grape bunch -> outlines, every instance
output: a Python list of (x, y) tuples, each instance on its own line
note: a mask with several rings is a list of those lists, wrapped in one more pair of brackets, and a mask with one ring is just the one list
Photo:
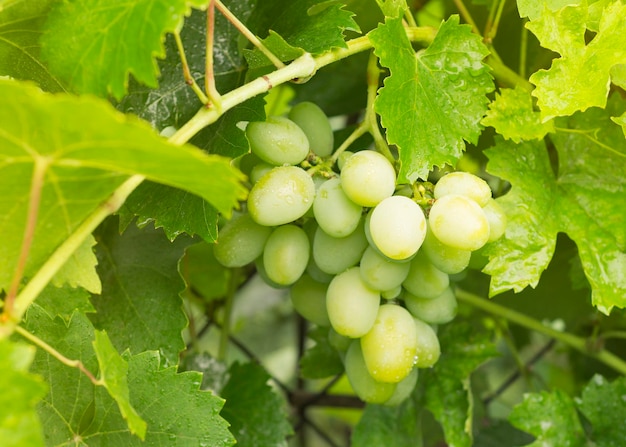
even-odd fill
[(374, 150), (363, 150), (353, 153), (333, 154), (333, 132), (327, 116), (314, 103), (302, 102), (293, 107), (287, 117), (269, 117), (266, 121), (249, 123), (245, 131), (252, 150), (240, 160), (240, 168), (250, 177), (251, 189), (244, 211), (223, 226), (214, 249), (215, 258), (226, 267), (242, 267), (252, 263), (265, 281), (273, 287), (289, 287), (294, 310), (316, 325), (329, 326), (329, 342), (342, 356), (347, 376), (356, 394), (366, 402), (393, 405), (401, 403), (415, 388), (419, 368), (433, 367), (441, 354), (435, 327), (451, 321), (456, 315), (457, 303), (449, 277), (467, 268), (472, 252), (497, 239), (505, 232), (506, 218), (485, 180), (465, 172), (454, 172), (443, 176), (432, 189), (429, 200), (414, 196), (415, 187), (397, 187), (395, 167), (387, 158)]

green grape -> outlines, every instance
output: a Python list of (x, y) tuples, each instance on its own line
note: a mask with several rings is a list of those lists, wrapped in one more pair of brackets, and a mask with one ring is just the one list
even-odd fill
[(457, 309), (457, 303), (456, 298), (452, 290), (448, 287), (441, 295), (434, 299), (425, 299), (417, 297), (405, 291), (403, 296), (405, 304), (407, 308), (413, 316), (429, 324), (444, 324), (453, 320), (456, 315)]
[(396, 384), (394, 392), (388, 400), (384, 402), (384, 406), (398, 406), (408, 398), (414, 390), (416, 386), (419, 373), (417, 368), (413, 368), (407, 377), (406, 377)]
[(346, 150), (341, 153), (337, 159), (337, 167), (340, 172), (348, 159), (353, 155), (354, 155), (354, 152)]
[(268, 278), (272, 281), (280, 285), (289, 285), (295, 283), (301, 276), (305, 270), (308, 263), (310, 250), (310, 244), (305, 232), (299, 227), (291, 224), (278, 227), (272, 233), (267, 240), (263, 254), (263, 264)]
[(426, 219), (422, 210), (419, 205), (409, 198), (404, 196), (391, 196), (381, 201), (371, 212), (369, 224), (369, 230), (372, 241), (379, 251), (390, 259), (403, 260), (410, 258), (417, 252), (424, 240), (426, 233)]
[(468, 250), (464, 250), (448, 246), (437, 239), (432, 232), (429, 225), (426, 236), (422, 246), (422, 250), (426, 256), (435, 267), (445, 273), (450, 274), (455, 274), (461, 272), (468, 266), (472, 252)]
[(312, 205), (315, 195), (315, 185), (311, 177), (303, 170), (294, 166), (286, 166), (284, 167), (276, 167), (263, 176), (252, 188), (248, 197), (248, 212), (257, 223), (267, 226), (275, 226), (289, 223), (303, 216)]
[(432, 326), (419, 319), (415, 318), (414, 321), (416, 325), (418, 342), (417, 349), (417, 361), (415, 365), (418, 368), (425, 368), (433, 366), (438, 361), (441, 352), (438, 337)]
[(361, 346), (366, 366), (372, 377), (377, 381), (391, 383), (397, 383), (407, 377), (413, 368), (416, 360), (418, 339), (416, 326), (413, 317), (405, 308), (395, 304), (382, 304), (379, 308), (374, 324), (369, 332), (361, 337)]
[[(257, 164), (261, 163), (261, 161), (254, 153), (249, 152), (241, 156), (236, 159), (236, 165), (247, 177), (251, 178), (251, 173), (253, 169)], [(254, 183), (251, 179), (250, 182)]]
[(324, 284), (316, 281), (309, 275), (303, 274), (298, 281), (293, 284), (290, 289), (290, 296), (294, 309), (304, 318), (320, 326), (328, 326), (330, 323), (326, 309), (326, 295), (328, 284)]
[(359, 340), (353, 340), (346, 353), (344, 361), (346, 375), (356, 395), (366, 403), (381, 404), (389, 400), (393, 395), (396, 388), (396, 383), (382, 383), (375, 380), (369, 373), (364, 360), (361, 346)]
[(372, 288), (377, 290), (386, 291), (399, 287), (406, 278), (408, 274), (410, 266), (410, 262), (396, 262), (392, 261), (380, 254), (372, 247), (368, 246), (363, 254), (360, 263), (360, 271), (361, 277), (366, 284)]
[(402, 291), (402, 286), (400, 285), (392, 289), (381, 291), (381, 297), (387, 300), (391, 300), (397, 298), (401, 295)]
[(256, 183), (264, 176), (273, 169), (276, 167), (266, 162), (260, 161), (251, 168), (249, 176), (250, 183), (254, 185)]
[(236, 217), (227, 222), (220, 231), (217, 242), (214, 246), (214, 256), (219, 263), (230, 268), (241, 267), (252, 262), (262, 254), (265, 244), (273, 229), (260, 225), (253, 221), (250, 215), (246, 213)]
[(384, 156), (377, 152), (370, 150), (364, 150), (354, 154), (347, 159), (341, 171), (341, 182), (345, 193), (351, 200), (359, 205), (367, 207), (372, 207), (393, 194), (395, 187), (396, 174), (393, 166)]
[(341, 355), (345, 354), (353, 340), (353, 339), (342, 335), (336, 332), (331, 326), (329, 329), (328, 337), (329, 343), (332, 347), (336, 349), (339, 354)]
[(295, 123), (287, 118), (272, 116), (263, 121), (250, 122), (247, 126), (245, 133), (250, 145), (251, 151), (261, 159), (270, 164), (278, 166), (285, 165), (295, 165), (303, 161), (307, 156), (309, 152), (309, 143), (305, 132)]
[(447, 195), (456, 194), (465, 196), (473, 200), (481, 207), (487, 203), (492, 196), (491, 189), (485, 180), (470, 173), (460, 171), (450, 173), (443, 176), (437, 183), (434, 188), (434, 195), (436, 199), (440, 198)]
[(169, 138), (174, 135), (177, 131), (178, 129), (174, 126), (167, 126), (161, 130), (159, 134), (163, 137), (165, 138)]
[(410, 263), (410, 268), (407, 276), (402, 284), (405, 289), (410, 293), (421, 298), (428, 299), (434, 299), (443, 293), (449, 285), (449, 275), (439, 270), (433, 265), (421, 250)]
[(490, 230), (487, 218), (481, 207), (474, 201), (465, 196), (454, 194), (450, 194), (437, 199), (430, 210), (429, 221), (431, 229), (435, 237), (444, 244), (458, 249), (474, 251), (480, 248), (488, 241)]
[(490, 199), (484, 207), (482, 208), (489, 223), (490, 232), (489, 235), (488, 242), (492, 242), (500, 238), (504, 233), (506, 229), (507, 219), (505, 212), (495, 199)]
[(288, 117), (300, 127), (306, 135), (308, 140), (310, 149), (317, 155), (321, 157), (327, 157), (332, 153), (334, 145), (334, 137), (332, 128), (329, 119), (320, 107), (311, 102), (305, 101), (294, 106), (290, 111)]
[(330, 274), (337, 274), (357, 264), (361, 258), (363, 253), (368, 246), (364, 231), (364, 224), (361, 222), (355, 231), (343, 238), (336, 238), (326, 234), (320, 227), (316, 231), (313, 242), (313, 257), (316, 265), (324, 272)]
[(326, 308), (332, 327), (341, 335), (353, 338), (361, 337), (369, 331), (375, 322), (380, 302), (380, 294), (374, 290), (365, 285), (361, 279), (358, 267), (353, 267), (335, 276), (328, 286), (326, 298)]
[(318, 224), (328, 235), (339, 238), (347, 236), (356, 229), (361, 219), (362, 207), (354, 203), (347, 197), (342, 188), (340, 179), (336, 177), (324, 182), (318, 189), (313, 205), (313, 213)]

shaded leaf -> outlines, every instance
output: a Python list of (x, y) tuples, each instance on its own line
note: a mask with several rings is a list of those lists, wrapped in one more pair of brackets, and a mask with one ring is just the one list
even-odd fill
[(518, 291), (529, 285), (534, 287), (552, 257), (557, 232), (563, 231), (577, 243), (583, 268), (592, 288), (592, 303), (606, 314), (615, 306), (626, 307), (626, 252), (626, 231), (619, 213), (626, 207), (626, 181), (623, 175), (626, 170), (626, 142), (619, 127), (607, 118), (625, 106), (616, 98), (610, 101), (608, 110), (593, 109), (558, 122), (557, 132), (552, 137), (559, 154), (559, 172), (557, 178), (553, 173), (544, 143), (525, 143), (518, 145), (501, 141), (486, 153), (490, 160), (488, 167), (490, 172), (510, 181), (513, 187), (510, 193), (500, 199), (507, 212), (509, 222), (504, 237), (487, 248), (490, 260), (484, 271), (492, 276), (490, 290), (492, 295), (510, 289)]
[(300, 373), (302, 377), (309, 379), (318, 379), (325, 378), (341, 374), (344, 370), (343, 362), (336, 349), (330, 345), (328, 338), (328, 328), (322, 327), (317, 327), (308, 332), (308, 336), (315, 341), (315, 345), (306, 350), (300, 361)]
[(556, 389), (553, 393), (544, 392), (525, 395), (523, 402), (514, 407), (509, 419), (513, 425), (534, 435), (537, 439), (528, 447), (558, 447), (562, 446), (581, 447), (586, 445), (584, 432), (576, 411), (573, 400), (564, 392)]
[(623, 376), (611, 382), (596, 374), (584, 389), (580, 398), (576, 400), (576, 406), (582, 412), (592, 425), (590, 436), (598, 447), (620, 447), (626, 438), (626, 426), (624, 422), (626, 418), (626, 380)]
[(270, 376), (259, 365), (251, 363), (242, 364), (236, 363), (229, 368), (230, 379), (222, 390), (222, 397), (227, 400), (221, 414), (231, 425), (231, 431), (237, 440), (237, 445), (243, 447), (266, 446), (287, 446), (286, 437), (292, 433), (292, 429), (287, 419), (285, 402), (266, 384)]
[(21, 343), (13, 343), (5, 339), (0, 339), (0, 371), (2, 371), (2, 380), (0, 380), (0, 437), (3, 447), (44, 447), (41, 425), (35, 410), (38, 403), (47, 393), (47, 387), (42, 378), (36, 375), (29, 373), (28, 369), (33, 360), (35, 353), (35, 348)]
[(193, 242), (188, 238), (179, 238), (171, 243), (161, 231), (148, 227), (140, 229), (132, 225), (120, 236), (116, 219), (109, 219), (96, 234), (98, 241), (97, 252), (99, 260), (98, 270), (103, 284), (102, 295), (92, 297), (92, 302), (97, 311), (91, 318), (95, 326), (106, 331), (119, 352), (129, 349), (133, 355), (149, 350), (158, 350), (169, 364), (177, 364), (179, 354), (185, 347), (181, 334), (187, 323), (180, 296), (185, 286), (177, 271), (178, 262), (187, 246)]
[(375, 105), (383, 126), (387, 129), (388, 142), (397, 145), (400, 153), (401, 169), (399, 175), (399, 182), (413, 181), (418, 178), (425, 179), (433, 166), (454, 165), (465, 149), (465, 141), (476, 143), (482, 129), (480, 122), (487, 109), (488, 100), (486, 96), (494, 88), (488, 67), (481, 62), (488, 52), (478, 36), (472, 33), (469, 25), (459, 25), (459, 16), (451, 16), (440, 28), (433, 42), (426, 50), (415, 53), (406, 35), (401, 19), (386, 19), (385, 23), (368, 34), (382, 65), (390, 69), (391, 75), (385, 79), (384, 86), (379, 92)]
[(385, 446), (402, 447), (412, 447), (416, 446), (421, 435), (419, 431), (418, 414), (415, 402), (411, 399), (406, 399), (400, 406), (388, 407), (380, 405), (368, 404), (354, 430), (351, 441), (353, 447)]
[(596, 106), (605, 107), (610, 87), (610, 72), (614, 66), (626, 63), (626, 35), (623, 31), (626, 27), (626, 5), (619, 0), (607, 4), (601, 13), (597, 34), (587, 45), (585, 41), (585, 33), (590, 23), (598, 19), (590, 14), (586, 1), (578, 6), (567, 6), (555, 12), (547, 10), (537, 19), (526, 25), (538, 38), (542, 46), (559, 53), (561, 57), (554, 60), (549, 70), (540, 70), (531, 76), (530, 81), (537, 86), (533, 93), (538, 99), (538, 104), (544, 121), (555, 116), (564, 116)]
[(497, 133), (508, 139), (518, 143), (523, 140), (541, 139), (548, 133), (554, 131), (554, 124), (552, 120), (542, 123), (540, 119), (540, 113), (533, 110), (532, 99), (529, 92), (518, 86), (513, 89), (502, 89), (497, 93), (494, 101), (489, 104), (489, 109), (480, 124), (494, 127)]
[(192, 146), (173, 146), (157, 135), (144, 123), (130, 116), (123, 116), (104, 101), (95, 98), (45, 94), (33, 86), (11, 81), (0, 81), (0, 95), (3, 99), (3, 106), (0, 111), (0, 204), (5, 211), (0, 217), (0, 230), (8, 236), (0, 247), (0, 288), (6, 288), (15, 270), (21, 248), (23, 228), (27, 219), (29, 200), (39, 195), (38, 217), (24, 276), (31, 276), (59, 245), (125, 181), (132, 175), (139, 174), (149, 179), (187, 190), (207, 200), (220, 211), (228, 213), (245, 194), (245, 188), (240, 183), (242, 176), (233, 169), (227, 159), (216, 156), (208, 156)]
[(232, 269), (226, 268), (217, 261), (213, 253), (213, 244), (202, 242), (189, 246), (186, 250), (184, 255), (180, 262), (180, 273), (186, 284), (185, 295), (193, 297), (199, 297), (203, 300), (208, 301), (223, 298), (227, 295), (233, 273)]
[(136, 0), (131, 2), (119, 0), (109, 1), (104, 8), (99, 0), (79, 0), (71, 2), (59, 2), (54, 5), (49, 17), (41, 40), (42, 56), (48, 63), (51, 71), (75, 92), (95, 94), (99, 96), (112, 96), (120, 100), (126, 93), (130, 72), (139, 82), (156, 88), (158, 72), (155, 57), (164, 57), (163, 39), (166, 33), (173, 32), (182, 26), (184, 16), (190, 12), (187, 0)]
[(76, 310), (84, 313), (95, 312), (95, 308), (92, 305), (89, 299), (91, 294), (82, 288), (72, 288), (68, 286), (58, 287), (49, 284), (40, 294), (37, 298), (36, 302), (42, 309), (46, 311), (51, 318), (60, 317), (67, 323)]

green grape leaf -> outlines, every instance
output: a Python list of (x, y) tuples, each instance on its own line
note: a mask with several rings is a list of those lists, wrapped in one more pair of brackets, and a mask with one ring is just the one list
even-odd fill
[(564, 116), (593, 107), (605, 107), (610, 87), (610, 73), (613, 66), (626, 63), (626, 19), (626, 5), (617, 0), (606, 5), (601, 14), (597, 34), (589, 43), (585, 45), (585, 33), (589, 23), (595, 20), (591, 15), (585, 2), (578, 6), (568, 6), (555, 12), (547, 10), (543, 12), (542, 16), (526, 25), (538, 38), (542, 46), (559, 53), (561, 57), (554, 60), (549, 70), (540, 70), (531, 76), (529, 81), (537, 86), (532, 94), (537, 98), (543, 121), (556, 116)]
[(150, 350), (159, 350), (168, 364), (177, 364), (179, 354), (185, 347), (181, 334), (187, 323), (179, 294), (184, 290), (184, 283), (177, 271), (178, 262), (187, 246), (192, 243), (190, 238), (179, 238), (171, 243), (161, 231), (148, 227), (140, 229), (132, 225), (120, 236), (116, 219), (110, 219), (103, 224), (96, 234), (98, 240), (97, 253), (99, 260), (98, 272), (103, 282), (102, 295), (92, 297), (92, 302), (97, 311), (91, 318), (96, 328), (106, 330), (119, 352), (128, 349), (134, 354)]
[(46, 61), (52, 72), (74, 91), (78, 93), (90, 93), (104, 97), (111, 95), (119, 100), (126, 94), (130, 72), (140, 82), (151, 87), (157, 87), (158, 69), (155, 58), (165, 56), (163, 41), (165, 34), (174, 32), (182, 26), (184, 18), (190, 11), (187, 0), (140, 0), (132, 2), (110, 1), (105, 9), (98, 0), (78, 0), (73, 2), (56, 2), (50, 12), (41, 41), (42, 58)]
[(90, 235), (85, 240), (82, 244), (72, 255), (54, 277), (51, 282), (54, 286), (61, 287), (66, 284), (74, 288), (81, 287), (92, 293), (101, 293), (101, 284), (95, 268), (97, 263), (97, 260), (93, 251), (93, 247), (96, 243), (95, 239)]
[(221, 392), (229, 378), (228, 373), (228, 365), (223, 361), (218, 360), (209, 353), (205, 352), (196, 353), (194, 352), (187, 352), (181, 360), (179, 367), (182, 371), (196, 371), (202, 373), (202, 382), (201, 389), (211, 391), (217, 395), (221, 395)]
[[(182, 445), (201, 445), (221, 447), (230, 446), (235, 442), (227, 429), (227, 422), (218, 414), (225, 401), (209, 392), (200, 391), (201, 374), (194, 372), (177, 374), (176, 367), (160, 369), (161, 360), (158, 352), (147, 352), (131, 357), (125, 354), (122, 358), (128, 365), (127, 379), (131, 405), (147, 424), (145, 443), (132, 434), (116, 402), (103, 386), (96, 386), (84, 373), (63, 364), (44, 351), (37, 351), (32, 371), (46, 377), (51, 390), (38, 409), (47, 445), (63, 445), (70, 440), (94, 447), (117, 445), (136, 447), (144, 445), (168, 445), (178, 441)], [(35, 303), (29, 309), (26, 316), (26, 328), (44, 340), (67, 358), (80, 360), (84, 367), (94, 375), (98, 375), (99, 365), (94, 346), (105, 354), (102, 359), (108, 362), (115, 356), (113, 365), (107, 363), (106, 368), (120, 374), (120, 358), (100, 341), (94, 344), (95, 330), (84, 314), (76, 312), (67, 324), (59, 318), (52, 319)]]
[(37, 205), (38, 216), (24, 274), (25, 278), (31, 276), (61, 243), (125, 181), (134, 174), (140, 174), (151, 180), (184, 189), (205, 199), (220, 211), (228, 214), (245, 194), (241, 176), (225, 158), (205, 154), (191, 146), (173, 146), (136, 118), (122, 115), (105, 102), (96, 98), (46, 94), (33, 86), (6, 80), (0, 82), (0, 97), (4, 98), (0, 113), (0, 204), (6, 212), (0, 215), (0, 230), (8, 236), (0, 247), (0, 288), (6, 289), (15, 271), (21, 249), (23, 229), (28, 217), (30, 199)]
[(540, 113), (533, 110), (532, 99), (530, 93), (518, 85), (513, 89), (502, 89), (497, 93), (494, 101), (489, 104), (489, 109), (481, 122), (482, 125), (494, 127), (497, 133), (501, 135), (506, 139), (511, 140), (517, 143), (523, 140), (542, 139), (546, 134), (554, 131), (554, 124), (552, 119), (546, 122), (541, 122)]
[(404, 11), (408, 9), (406, 0), (375, 0), (383, 13), (387, 17), (397, 18), (402, 16), (404, 13)]
[(611, 383), (601, 376), (595, 375), (582, 392), (581, 398), (576, 400), (576, 406), (582, 412), (592, 425), (592, 430), (590, 436), (596, 445), (603, 447), (620, 447), (626, 438), (626, 426), (623, 422), (626, 418), (626, 379), (622, 376)]
[(623, 274), (626, 268), (626, 229), (620, 216), (626, 205), (626, 181), (623, 175), (626, 170), (626, 142), (620, 128), (607, 119), (625, 107), (617, 98), (612, 98), (606, 110), (594, 108), (557, 122), (557, 132), (551, 137), (558, 151), (559, 173), (555, 178), (544, 143), (530, 142), (517, 145), (499, 140), (495, 147), (485, 152), (489, 158), (488, 171), (508, 180), (513, 186), (511, 191), (499, 200), (507, 212), (508, 222), (505, 236), (486, 248), (490, 261), (484, 271), (492, 276), (490, 290), (491, 296), (509, 289), (519, 291), (529, 285), (535, 287), (553, 255), (557, 232), (564, 232), (577, 244), (583, 268), (592, 288), (592, 303), (605, 314), (615, 306), (626, 307), (626, 278)]
[(35, 81), (44, 91), (56, 92), (65, 90), (60, 80), (55, 77), (41, 59), (39, 39), (43, 32), (43, 28), (49, 11), (55, 0), (17, 0), (8, 2), (0, 7), (0, 75), (8, 76), (18, 79)]
[(68, 322), (76, 310), (84, 313), (96, 312), (89, 299), (91, 295), (85, 289), (79, 288), (73, 288), (66, 285), (60, 288), (50, 284), (37, 296), (37, 303), (41, 308), (47, 312), (50, 318), (59, 317)]
[(618, 117), (611, 117), (611, 120), (621, 126), (625, 137), (626, 139), (626, 111), (625, 113)]
[(552, 11), (556, 11), (564, 7), (579, 4), (581, 0), (517, 0), (517, 5), (520, 17), (528, 17), (529, 20), (535, 20), (541, 16), (545, 10)]
[[(346, 47), (344, 39), (344, 31), (349, 30), (359, 32), (359, 27), (353, 19), (353, 15), (350, 11), (344, 10), (340, 3), (333, 1), (307, 0), (294, 0), (287, 3), (280, 0), (266, 0), (258, 3), (247, 23), (248, 27), (258, 36), (265, 38), (271, 30), (275, 36), (268, 41), (270, 51), (276, 49), (283, 53), (290, 49), (292, 55), (302, 50), (317, 55), (336, 47)], [(269, 61), (264, 56), (260, 58), (255, 50), (258, 60), (254, 66), (269, 65)]]
[(515, 426), (534, 435), (537, 439), (528, 447), (559, 446), (583, 447), (588, 445), (585, 441), (585, 434), (575, 409), (574, 402), (565, 392), (557, 389), (552, 393), (544, 392), (525, 395), (523, 402), (515, 406), (509, 417), (510, 422)]
[(469, 324), (455, 321), (454, 325), (444, 326), (438, 334), (441, 346), (441, 356), (438, 362), (433, 368), (424, 370), (420, 373), (419, 385), (423, 387), (425, 405), (442, 425), (447, 443), (452, 446), (461, 447), (472, 445), (472, 410), (470, 382), (470, 374), (479, 366), (488, 359), (498, 355), (498, 351), (490, 338), (490, 334), (485, 331), (477, 330)]
[(622, 88), (622, 89), (626, 89), (626, 64), (620, 64), (614, 65), (611, 69), (611, 79), (614, 84)]
[(121, 225), (123, 229), (135, 219), (143, 226), (153, 221), (155, 228), (162, 228), (169, 239), (173, 240), (181, 234), (197, 235), (209, 242), (216, 241), (218, 230), (217, 226), (218, 214), (214, 207), (201, 198), (182, 190), (151, 182), (144, 182), (130, 195), (118, 213), (121, 220)]
[(123, 417), (126, 421), (131, 432), (135, 434), (143, 440), (145, 436), (147, 424), (137, 413), (130, 403), (130, 394), (127, 377), (128, 369), (128, 362), (122, 358), (115, 349), (105, 331), (94, 331), (95, 338), (93, 342), (94, 351), (98, 360), (100, 380), (110, 395), (116, 402)]
[(287, 446), (286, 437), (292, 433), (292, 429), (287, 419), (285, 402), (269, 387), (267, 383), (269, 376), (261, 366), (253, 363), (240, 364), (235, 362), (229, 369), (230, 378), (222, 390), (221, 396), (227, 400), (221, 414), (231, 425), (231, 431), (237, 440), (237, 445), (243, 447), (266, 446)]
[(406, 35), (401, 18), (390, 19), (368, 34), (382, 65), (390, 69), (391, 75), (386, 78), (375, 102), (375, 107), (387, 132), (388, 142), (399, 147), (401, 166), (399, 182), (413, 181), (417, 178), (425, 179), (433, 166), (454, 165), (466, 147), (464, 141), (476, 143), (482, 129), (480, 122), (486, 112), (488, 100), (486, 94), (492, 91), (494, 87), (489, 68), (481, 61), (489, 53), (478, 35), (472, 33), (469, 25), (459, 25), (459, 16), (451, 16), (440, 28), (433, 42), (426, 50), (415, 53)]
[(321, 327), (317, 327), (308, 332), (308, 336), (315, 341), (315, 345), (306, 350), (300, 361), (300, 373), (303, 378), (312, 379), (319, 379), (333, 376), (340, 374), (344, 371), (343, 363), (336, 349), (330, 345), (328, 338), (328, 328)]
[(47, 393), (47, 387), (42, 378), (27, 371), (35, 356), (35, 348), (21, 343), (13, 343), (6, 339), (0, 339), (0, 371), (2, 371), (2, 379), (0, 383), (0, 437), (3, 447), (44, 447), (40, 422), (36, 413), (36, 406)]
[(184, 280), (186, 285), (185, 294), (189, 297), (201, 297), (202, 300), (207, 301), (223, 298), (227, 295), (231, 282), (233, 270), (225, 267), (218, 262), (214, 256), (213, 249), (214, 245), (204, 242), (188, 246), (184, 255), (180, 262), (179, 268), (181, 275)]
[(405, 447), (414, 447), (420, 436), (418, 420), (418, 412), (414, 401), (409, 398), (397, 407), (368, 404), (365, 408), (361, 417), (352, 434), (352, 447), (384, 446)]

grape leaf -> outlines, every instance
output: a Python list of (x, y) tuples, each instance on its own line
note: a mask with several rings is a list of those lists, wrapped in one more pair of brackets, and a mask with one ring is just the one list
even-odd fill
[(59, 288), (66, 284), (74, 288), (81, 287), (90, 292), (95, 293), (100, 293), (101, 289), (101, 285), (100, 280), (96, 273), (95, 268), (97, 261), (93, 251), (93, 247), (96, 243), (95, 239), (90, 235), (85, 240), (81, 246), (76, 250), (54, 277), (51, 282)]
[(590, 15), (586, 1), (578, 6), (568, 6), (555, 12), (547, 10), (543, 12), (542, 16), (526, 25), (538, 38), (542, 46), (559, 53), (561, 57), (554, 60), (549, 70), (540, 70), (531, 76), (530, 81), (537, 86), (532, 94), (537, 97), (541, 115), (544, 121), (556, 116), (563, 116), (595, 106), (605, 107), (610, 87), (610, 73), (613, 66), (626, 63), (626, 35), (623, 31), (626, 27), (626, 5), (618, 0), (607, 5), (602, 12), (597, 33), (589, 43), (585, 45), (585, 32), (595, 18)]
[(180, 273), (186, 284), (185, 295), (190, 296), (198, 296), (207, 301), (223, 298), (227, 295), (229, 287), (231, 287), (231, 279), (233, 275), (233, 270), (225, 267), (216, 260), (213, 251), (214, 244), (210, 244), (202, 242), (187, 247), (184, 255), (180, 262)]
[(116, 219), (109, 219), (96, 233), (98, 241), (97, 252), (99, 260), (98, 271), (103, 283), (102, 295), (92, 297), (92, 302), (97, 311), (91, 318), (96, 327), (107, 331), (113, 343), (120, 352), (128, 349), (134, 354), (150, 350), (159, 350), (168, 364), (178, 364), (178, 354), (185, 348), (181, 331), (188, 325), (179, 294), (185, 286), (177, 271), (178, 262), (187, 246), (193, 242), (188, 238), (179, 238), (171, 243), (161, 231), (149, 227), (139, 229), (132, 225), (120, 236)]
[(29, 367), (35, 355), (35, 348), (21, 343), (13, 343), (5, 339), (0, 339), (0, 369), (2, 373), (2, 379), (0, 383), (0, 437), (3, 447), (36, 447), (43, 446), (43, 440), (41, 426), (35, 410), (36, 404), (47, 394), (47, 386), (41, 377), (28, 372)]
[(63, 85), (49, 70), (41, 59), (39, 41), (48, 12), (55, 0), (16, 0), (0, 6), (0, 75), (10, 76), (17, 79), (34, 81), (44, 90), (52, 92), (64, 91)]
[(245, 195), (245, 189), (240, 182), (242, 178), (225, 158), (205, 154), (191, 146), (177, 147), (169, 144), (136, 118), (122, 115), (105, 102), (96, 98), (45, 94), (33, 86), (6, 80), (0, 82), (0, 97), (4, 98), (0, 113), (0, 204), (5, 211), (0, 217), (0, 230), (8, 236), (0, 247), (0, 288), (6, 288), (15, 270), (21, 247), (24, 224), (27, 220), (29, 200), (38, 198), (38, 217), (24, 275), (31, 276), (37, 269), (83, 220), (99, 206), (126, 180), (133, 174), (141, 174), (149, 179), (187, 190), (202, 197), (221, 211), (228, 213)]
[(528, 447), (559, 446), (583, 447), (588, 445), (585, 441), (585, 434), (577, 414), (572, 398), (560, 390), (556, 390), (552, 393), (545, 392), (525, 395), (523, 402), (515, 406), (509, 417), (510, 422), (515, 426), (532, 434), (538, 439)]
[(407, 8), (407, 4), (406, 0), (376, 0), (379, 7), (386, 17), (390, 17), (394, 18), (401, 17)]
[(540, 119), (540, 113), (533, 110), (532, 99), (530, 94), (524, 89), (517, 85), (514, 89), (501, 89), (500, 93), (496, 93), (496, 97), (494, 101), (489, 104), (489, 109), (481, 122), (483, 126), (491, 126), (495, 128), (496, 132), (504, 137), (518, 143), (523, 140), (541, 139), (548, 133), (554, 131), (553, 119), (542, 123)]
[(619, 127), (607, 118), (625, 105), (613, 97), (606, 110), (592, 109), (557, 122), (557, 133), (552, 136), (559, 155), (559, 173), (556, 178), (553, 173), (545, 146), (541, 141), (517, 145), (499, 140), (494, 148), (487, 150), (489, 172), (509, 180), (513, 185), (512, 190), (499, 201), (506, 209), (509, 222), (504, 237), (486, 248), (490, 261), (484, 271), (492, 276), (490, 288), (491, 296), (509, 289), (519, 291), (529, 285), (536, 286), (542, 271), (546, 268), (553, 254), (557, 232), (566, 232), (577, 244), (584, 271), (592, 287), (592, 302), (601, 312), (609, 313), (612, 308), (626, 306), (626, 278), (623, 274), (626, 268), (626, 231), (619, 213), (626, 207), (626, 181), (623, 175), (626, 170), (626, 142)]
[(623, 376), (610, 383), (601, 376), (595, 375), (583, 390), (581, 398), (576, 400), (576, 404), (578, 408), (592, 424), (592, 429), (590, 436), (599, 447), (618, 447), (622, 446), (626, 437), (626, 426), (623, 422), (626, 418), (626, 380)]
[(123, 417), (126, 421), (130, 431), (138, 436), (143, 440), (145, 436), (147, 424), (137, 413), (130, 403), (130, 393), (127, 379), (128, 367), (127, 361), (122, 358), (115, 349), (105, 331), (95, 331), (93, 345), (96, 356), (98, 360), (100, 380), (110, 395), (116, 402)]
[(418, 414), (415, 402), (409, 398), (397, 407), (388, 407), (370, 404), (366, 406), (358, 423), (355, 427), (352, 437), (352, 447), (382, 446), (405, 447), (414, 447), (421, 435), (419, 431)]
[(626, 139), (626, 111), (625, 113), (618, 117), (611, 117), (611, 120), (621, 126), (625, 137)]
[(425, 405), (442, 425), (447, 443), (452, 447), (472, 446), (472, 431), (471, 424), (472, 416), (470, 381), (470, 374), (481, 364), (488, 359), (498, 355), (498, 351), (490, 338), (490, 334), (484, 331), (477, 330), (467, 322), (455, 321), (454, 325), (444, 326), (438, 334), (441, 346), (441, 356), (438, 362), (433, 368), (424, 370), (420, 375), (419, 385), (423, 387)]
[(243, 447), (268, 446), (287, 446), (286, 437), (292, 433), (292, 429), (287, 419), (285, 403), (267, 384), (269, 376), (261, 366), (253, 363), (240, 364), (235, 362), (229, 369), (230, 378), (222, 391), (222, 397), (227, 400), (221, 414), (231, 425), (231, 431), (237, 440), (237, 445)]
[(387, 132), (388, 142), (399, 147), (401, 166), (399, 181), (404, 182), (426, 177), (433, 166), (454, 165), (465, 148), (464, 140), (476, 143), (482, 129), (480, 122), (487, 109), (488, 100), (486, 96), (494, 87), (488, 68), (481, 60), (489, 53), (478, 36), (472, 33), (469, 25), (459, 25), (459, 16), (451, 16), (440, 28), (433, 42), (426, 50), (415, 53), (407, 37), (400, 18), (394, 19), (387, 18), (384, 24), (368, 34), (382, 65), (390, 69), (391, 75), (386, 78), (376, 100), (375, 107)]
[(315, 341), (315, 345), (306, 350), (300, 361), (300, 373), (302, 377), (309, 379), (319, 379), (334, 376), (343, 372), (344, 368), (343, 363), (336, 349), (330, 345), (328, 338), (328, 328), (321, 327), (317, 327), (308, 332), (308, 337)]
[[(264, 37), (272, 31), (268, 39), (263, 40), (269, 49), (290, 58), (300, 54), (302, 50), (315, 55), (320, 54), (335, 47), (346, 48), (343, 32), (347, 30), (359, 32), (359, 27), (352, 18), (353, 14), (349, 11), (344, 10), (341, 3), (316, 0), (294, 0), (287, 3), (281, 0), (264, 0), (257, 5), (248, 22), (248, 26), (256, 35)], [(270, 61), (257, 50), (245, 56), (251, 67), (270, 65)]]
[(41, 308), (47, 312), (50, 318), (59, 317), (68, 322), (75, 311), (79, 311), (83, 313), (96, 312), (89, 299), (91, 294), (82, 288), (72, 288), (66, 285), (60, 288), (50, 284), (37, 296), (37, 303)]
[(540, 17), (545, 10), (556, 11), (564, 7), (579, 4), (580, 0), (517, 0), (517, 4), (520, 18), (527, 17), (531, 20), (535, 20)]
[(140, 82), (156, 88), (158, 71), (155, 57), (164, 57), (163, 39), (166, 33), (173, 32), (181, 27), (184, 18), (190, 11), (187, 0), (138, 0), (131, 2), (119, 0), (107, 2), (107, 7), (103, 7), (99, 0), (78, 0), (73, 2), (58, 2), (52, 8), (41, 39), (42, 57), (48, 64), (52, 72), (74, 91), (78, 93), (90, 93), (102, 96), (111, 95), (119, 100), (125, 95), (130, 72)]

